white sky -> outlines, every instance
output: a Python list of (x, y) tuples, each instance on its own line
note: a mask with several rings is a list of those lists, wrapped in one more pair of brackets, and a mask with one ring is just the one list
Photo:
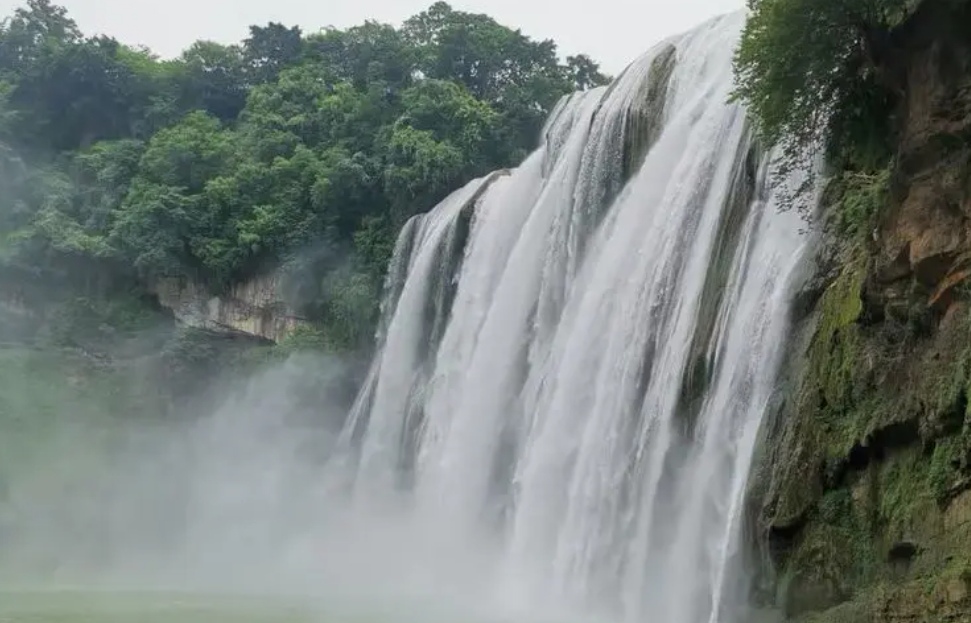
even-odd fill
[[(248, 25), (274, 21), (301, 26), (305, 32), (312, 32), (326, 26), (346, 27), (360, 23), (368, 18), (397, 25), (406, 18), (430, 6), (434, 0), (53, 0), (66, 8), (86, 34), (108, 34), (127, 44), (143, 44), (164, 57), (175, 56), (195, 40), (207, 39), (230, 44), (246, 37)], [(743, 8), (743, 0), (542, 0), (453, 0), (449, 3), (457, 9), (489, 14), (505, 25), (521, 29), (529, 36), (540, 39), (551, 38), (557, 42), (562, 55), (583, 52), (598, 60), (609, 73), (615, 74), (658, 40), (689, 28), (714, 15)], [(6, 17), (26, 0), (0, 0), (0, 16)]]

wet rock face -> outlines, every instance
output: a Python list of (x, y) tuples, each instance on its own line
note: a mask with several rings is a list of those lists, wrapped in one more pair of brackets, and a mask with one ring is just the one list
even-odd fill
[(778, 423), (767, 433), (764, 463), (756, 466), (753, 489), (759, 496), (758, 523), (767, 554), (767, 593), (792, 621), (836, 622), (889, 621), (907, 623), (971, 620), (971, 289), (971, 1), (926, 0), (903, 34), (901, 55), (908, 86), (898, 117), (898, 137), (888, 200), (881, 220), (862, 248), (831, 241), (818, 275), (800, 301)]
[(660, 134), (664, 111), (664, 103), (676, 62), (676, 50), (674, 46), (670, 46), (657, 56), (651, 68), (651, 77), (642, 84), (641, 90), (626, 114), (623, 140), (624, 144), (623, 178), (627, 180), (634, 174), (643, 162), (648, 151)]
[(284, 301), (280, 278), (274, 275), (259, 277), (234, 287), (228, 292), (216, 296), (203, 286), (181, 279), (160, 279), (153, 288), (161, 306), (172, 311), (179, 323), (189, 327), (230, 334), (239, 334), (255, 337), (278, 343), (300, 327), (308, 324)]
[(940, 308), (946, 308), (951, 299), (950, 292), (965, 282), (971, 268), (971, 113), (971, 39), (968, 34), (971, 12), (968, 6), (954, 13), (946, 13), (953, 6), (943, 2), (928, 2), (929, 9), (920, 14), (908, 33), (910, 44), (907, 54), (907, 86), (894, 182), (894, 207), (880, 229), (875, 275), (878, 285), (886, 287), (911, 278), (931, 295), (929, 302)]

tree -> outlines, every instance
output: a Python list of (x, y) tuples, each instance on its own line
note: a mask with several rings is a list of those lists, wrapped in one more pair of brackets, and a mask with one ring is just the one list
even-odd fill
[[(406, 35), (418, 48), (421, 60), (420, 68), (427, 77), (460, 82), (477, 98), (490, 102), (498, 102), (505, 88), (515, 85), (521, 85), (542, 74), (563, 79), (556, 55), (556, 45), (551, 41), (533, 42), (519, 31), (515, 31), (501, 25), (488, 16), (455, 11), (444, 2), (437, 2), (427, 11), (407, 21), (404, 28)], [(552, 102), (543, 101), (540, 105), (551, 106)]]
[(393, 90), (406, 87), (412, 83), (418, 62), (418, 55), (402, 33), (391, 26), (369, 20), (362, 25), (345, 30), (329, 29), (308, 38), (305, 43), (307, 58), (312, 62), (333, 68), (336, 77), (349, 82), (358, 90), (367, 90), (370, 85), (378, 84)]
[(191, 275), (195, 267), (191, 261), (191, 239), (203, 226), (203, 215), (198, 197), (188, 196), (178, 188), (140, 179), (136, 179), (110, 230), (110, 242), (122, 252), (145, 277)]
[(17, 108), (30, 111), (18, 129), (18, 140), (35, 148), (47, 148), (59, 151), (83, 148), (101, 140), (146, 134), (155, 126), (148, 119), (159, 94), (159, 65), (154, 57), (125, 47), (109, 37), (97, 37), (57, 46), (48, 50), (30, 66), (22, 69), (17, 75), (10, 102)]
[(180, 188), (191, 194), (200, 194), (208, 181), (227, 169), (234, 154), (232, 136), (222, 128), (218, 120), (198, 110), (186, 116), (179, 124), (161, 131), (152, 138), (140, 160), (137, 177), (149, 182)]
[(31, 0), (0, 25), (0, 164), (4, 191), (0, 196), (0, 266), (56, 278), (67, 289), (93, 275), (137, 281), (144, 290), (158, 276), (179, 275), (222, 289), (245, 280), (262, 270), (286, 268), (305, 310), (327, 327), (328, 344), (359, 344), (371, 336), (383, 275), (399, 228), (408, 217), (427, 210), (457, 186), (493, 169), (513, 166), (534, 147), (546, 115), (558, 99), (575, 88), (590, 88), (607, 81), (594, 61), (580, 54), (561, 64), (553, 41), (536, 41), (483, 15), (461, 12), (440, 1), (399, 28), (371, 21), (346, 29), (330, 28), (305, 37), (299, 28), (274, 23), (253, 27), (240, 46), (198, 41), (176, 59), (163, 61), (146, 49), (129, 47), (107, 36), (85, 38), (64, 9), (44, 0)]
[(10, 105), (10, 96), (14, 87), (8, 83), (0, 81), (0, 179), (9, 184), (14, 178), (21, 165), (20, 158), (13, 146), (14, 135), (13, 130), (18, 119), (18, 111)]
[(247, 95), (245, 62), (242, 49), (238, 46), (229, 46), (207, 41), (200, 41), (195, 43), (180, 56), (181, 68), (176, 77), (179, 87), (183, 107), (188, 110), (195, 109), (202, 109), (224, 122), (234, 121), (244, 107)]
[(250, 26), (250, 37), (244, 41), (243, 54), (251, 84), (263, 84), (275, 80), (282, 70), (298, 60), (302, 52), (302, 34), (298, 27), (287, 28), (281, 24), (272, 22), (263, 27)]
[(607, 83), (607, 77), (600, 73), (598, 65), (586, 56), (571, 57), (566, 66), (558, 62), (557, 45), (551, 40), (533, 41), (520, 32), (501, 25), (489, 16), (456, 11), (445, 2), (437, 2), (426, 11), (406, 21), (404, 28), (405, 35), (418, 51), (420, 71), (429, 78), (462, 83), (474, 97), (492, 105), (503, 118), (502, 144), (504, 148), (503, 160), (517, 161), (534, 148), (545, 119), (561, 96), (575, 89), (584, 89)]
[(294, 140), (308, 144), (316, 144), (337, 139), (346, 133), (342, 125), (350, 120), (361, 97), (349, 85), (337, 83), (329, 69), (311, 64), (285, 70), (275, 83), (262, 85), (253, 90), (242, 116), (249, 132), (257, 137), (262, 137), (264, 132), (289, 134)]
[(464, 153), (450, 141), (437, 141), (432, 131), (420, 130), (401, 122), (392, 129), (387, 146), (387, 167), (384, 174), (385, 192), (392, 200), (392, 220), (399, 224), (422, 209), (422, 205), (434, 205), (456, 186), (467, 166)]
[(827, 3), (810, 0), (749, 0), (750, 15), (734, 60), (737, 83), (735, 97), (744, 101), (752, 112), (762, 136), (768, 144), (782, 143), (786, 150), (786, 161), (790, 167), (804, 163), (820, 145), (828, 144), (830, 149), (868, 141), (859, 136), (861, 131), (876, 137), (889, 134), (886, 126), (867, 129), (874, 119), (888, 119), (890, 107), (902, 88), (902, 77), (897, 73), (893, 57), (892, 31), (912, 13), (915, 3), (909, 0), (835, 0)]
[(50, 0), (29, 0), (26, 8), (20, 8), (15, 11), (13, 17), (3, 21), (0, 25), (0, 71), (8, 75), (17, 75), (32, 66), (49, 50), (76, 43), (81, 40), (82, 36), (75, 22), (67, 17), (66, 8), (51, 4)]
[(110, 241), (146, 275), (163, 275), (186, 274), (199, 278), (204, 277), (206, 266), (198, 251), (204, 240), (223, 234), (221, 221), (207, 203), (205, 193), (208, 184), (230, 168), (233, 154), (232, 135), (222, 130), (218, 121), (202, 112), (189, 114), (179, 125), (161, 131), (150, 141), (140, 159), (130, 189), (120, 207), (115, 211), (110, 228)]
[(466, 160), (475, 169), (474, 174), (482, 173), (501, 164), (491, 157), (499, 151), (498, 138), (499, 114), (486, 103), (473, 97), (466, 89), (456, 83), (436, 80), (426, 80), (402, 93), (404, 112), (398, 121), (419, 130), (430, 131), (438, 141), (449, 140), (462, 150)]
[(567, 57), (567, 69), (570, 79), (577, 90), (587, 90), (591, 88), (604, 85), (610, 82), (610, 78), (600, 71), (599, 64), (593, 61), (589, 56), (582, 54)]
[(70, 171), (78, 189), (76, 202), (79, 222), (86, 228), (96, 231), (107, 231), (116, 212), (120, 209), (132, 182), (138, 172), (140, 162), (146, 146), (142, 141), (130, 139), (97, 143), (88, 149), (76, 154)]

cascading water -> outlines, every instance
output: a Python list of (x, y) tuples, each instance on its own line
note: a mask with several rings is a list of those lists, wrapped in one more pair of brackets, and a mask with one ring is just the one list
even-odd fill
[(807, 240), (799, 233), (799, 217), (780, 211), (768, 182), (770, 161), (754, 147), (744, 109), (728, 102), (732, 83), (731, 58), (745, 16), (721, 17), (659, 45), (631, 66), (609, 89), (597, 89), (564, 99), (549, 120), (541, 148), (517, 169), (474, 181), (404, 228), (391, 266), (377, 358), (345, 430), (356, 508), (400, 512), (399, 531), (438, 545), (408, 570), (451, 581), (458, 559), (477, 551), (475, 581), (481, 596), (509, 607), (595, 615), (630, 621), (689, 623), (728, 620), (745, 593), (740, 566), (742, 503), (758, 430), (772, 396), (795, 276)]

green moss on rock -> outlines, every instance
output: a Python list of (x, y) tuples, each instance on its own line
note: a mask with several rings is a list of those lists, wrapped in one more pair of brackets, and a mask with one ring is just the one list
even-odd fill
[[(857, 323), (863, 310), (861, 295), (866, 265), (859, 259), (848, 266), (824, 294), (819, 304), (820, 314), (816, 332), (809, 350), (809, 368), (801, 402), (806, 407), (819, 404), (824, 408), (824, 414), (831, 416), (838, 415), (852, 407), (859, 397), (857, 389), (861, 382), (861, 342), (860, 329)], [(829, 417), (830, 423), (838, 424), (843, 420), (837, 417)]]
[[(902, 289), (897, 281), (889, 299), (886, 284), (879, 281), (864, 232), (877, 211), (871, 203), (885, 199), (885, 178), (878, 176), (855, 186), (844, 181), (832, 209), (853, 221), (842, 220), (838, 270), (817, 300), (812, 314), (802, 326), (804, 348), (790, 398), (783, 410), (784, 425), (773, 449), (763, 518), (769, 530), (775, 568), (777, 604), (791, 620), (823, 623), (869, 621), (971, 621), (971, 602), (961, 598), (964, 574), (952, 572), (957, 560), (971, 560), (971, 417), (968, 402), (971, 379), (971, 319), (963, 292), (945, 308), (931, 310), (926, 293), (918, 288)], [(903, 590), (907, 600), (896, 597), (896, 590)]]
[(808, 612), (827, 610), (850, 599), (858, 579), (871, 573), (873, 558), (862, 519), (854, 512), (848, 491), (829, 492), (822, 501), (818, 518), (802, 531), (791, 553), (780, 586), (779, 604), (787, 616), (796, 616)]

